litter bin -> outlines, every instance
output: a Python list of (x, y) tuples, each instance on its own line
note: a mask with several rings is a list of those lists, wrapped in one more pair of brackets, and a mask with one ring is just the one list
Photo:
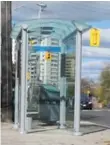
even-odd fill
[(45, 122), (55, 122), (59, 120), (60, 104), (60, 91), (55, 87), (51, 85), (41, 85), (40, 88), (39, 104), (39, 112), (40, 120), (41, 120)]

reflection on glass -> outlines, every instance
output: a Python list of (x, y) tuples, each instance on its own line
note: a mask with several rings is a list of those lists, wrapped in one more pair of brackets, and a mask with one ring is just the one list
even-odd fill
[(38, 100), (39, 102), (39, 94), (40, 92), (39, 87), (35, 86), (31, 86), (30, 88), (29, 86), (28, 93), (28, 100), (27, 98), (28, 103), (28, 107), (27, 111), (30, 112), (38, 112), (39, 105)]

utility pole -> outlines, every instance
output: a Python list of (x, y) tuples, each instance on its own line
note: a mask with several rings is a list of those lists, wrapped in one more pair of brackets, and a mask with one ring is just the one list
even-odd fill
[(11, 109), (12, 93), (12, 42), (10, 37), (11, 31), (11, 1), (2, 1), (0, 2), (1, 6), (1, 21), (0, 19), (1, 23), (1, 63), (2, 61), (1, 66), (1, 86), (2, 90), (1, 95), (1, 99), (2, 115), (2, 120), (5, 121), (11, 120)]

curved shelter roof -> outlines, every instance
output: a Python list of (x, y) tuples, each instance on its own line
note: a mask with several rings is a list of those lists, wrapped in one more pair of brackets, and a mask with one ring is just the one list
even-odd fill
[(81, 31), (83, 31), (91, 27), (86, 24), (81, 22), (71, 21), (55, 19), (38, 19), (34, 20), (24, 21), (19, 23), (14, 26), (12, 32), (11, 37), (15, 39), (18, 35), (21, 29), (23, 24), (26, 24), (28, 27), (28, 33), (29, 37), (35, 38), (42, 37), (43, 37), (43, 38), (48, 36), (54, 38), (58, 38), (56, 39), (62, 40), (69, 36), (69, 35), (73, 33), (78, 29)]

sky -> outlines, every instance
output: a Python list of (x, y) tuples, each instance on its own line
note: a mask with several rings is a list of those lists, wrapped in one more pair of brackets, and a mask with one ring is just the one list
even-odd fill
[(92, 26), (97, 28), (100, 29), (100, 33), (101, 37), (100, 47), (90, 47), (89, 44), (90, 36), (89, 38), (90, 33), (89, 31), (84, 34), (83, 35), (83, 41), (82, 54), (83, 58), (82, 63), (82, 77), (87, 78), (89, 78), (95, 80), (95, 81), (99, 79), (100, 75), (101, 72), (106, 65), (110, 63), (110, 39), (109, 41), (110, 37), (110, 21), (106, 22), (103, 21), (102, 23), (97, 22), (95, 23), (91, 23)]
[[(55, 19), (57, 16), (63, 18), (67, 17), (70, 19), (76, 19), (78, 18), (83, 20), (90, 25), (99, 29), (100, 29), (101, 36), (101, 40), (100, 47), (90, 47), (89, 42), (90, 37), (90, 33), (89, 31), (83, 34), (83, 38), (82, 57), (82, 77), (87, 78), (93, 79), (95, 81), (99, 79), (100, 73), (103, 69), (105, 65), (107, 65), (110, 61), (110, 20), (108, 20), (110, 15), (110, 9), (109, 11), (110, 4), (109, 2), (103, 3), (105, 2), (95, 2), (82, 2), (84, 3), (79, 2), (75, 2), (73, 6), (72, 3), (65, 2), (61, 3), (62, 2), (56, 2), (55, 4), (52, 2), (47, 2), (48, 8), (42, 16), (42, 17), (47, 18), (47, 17), (51, 18), (53, 15)], [(27, 19), (36, 18), (38, 11), (38, 9), (34, 3), (34, 5), (30, 2), (27, 3), (23, 2), (14, 2), (13, 5), (13, 18), (12, 16), (13, 22), (21, 21)], [(57, 15), (56, 16), (56, 11), (59, 14)], [(73, 17), (73, 13), (75, 13), (74, 18)], [(66, 7), (66, 12), (65, 10)]]

